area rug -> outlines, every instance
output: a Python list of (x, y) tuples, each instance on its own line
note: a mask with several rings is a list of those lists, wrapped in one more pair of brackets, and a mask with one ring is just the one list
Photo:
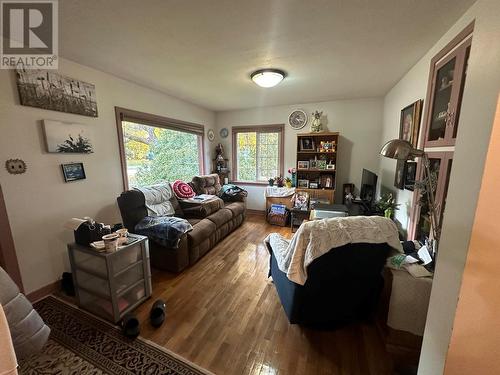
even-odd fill
[(206, 375), (211, 373), (198, 367), (177, 355), (162, 348), (146, 340), (139, 338), (132, 340), (123, 336), (118, 328), (112, 325), (52, 296), (49, 296), (34, 304), (35, 308), (51, 329), (50, 337), (42, 352), (25, 359), (20, 363), (19, 374), (114, 374), (119, 375), (136, 374), (199, 375)]

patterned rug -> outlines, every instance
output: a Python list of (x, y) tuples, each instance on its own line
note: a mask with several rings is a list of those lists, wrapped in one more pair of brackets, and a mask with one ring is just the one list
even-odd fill
[(34, 306), (51, 330), (51, 336), (41, 352), (20, 362), (19, 374), (118, 374), (122, 375), (131, 374), (144, 374), (153, 375), (157, 374), (180, 375), (205, 375), (211, 373), (196, 366), (179, 356), (141, 338), (131, 340), (122, 335), (118, 328), (68, 304), (50, 295), (38, 302)]

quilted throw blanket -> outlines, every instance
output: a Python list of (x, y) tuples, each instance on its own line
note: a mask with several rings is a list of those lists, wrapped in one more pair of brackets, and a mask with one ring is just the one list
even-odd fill
[(307, 279), (307, 267), (317, 258), (333, 249), (351, 243), (386, 243), (397, 251), (402, 252), (397, 228), (394, 222), (387, 218), (376, 216), (355, 216), (351, 217), (339, 217), (327, 219), (309, 221), (302, 224), (290, 241), (273, 232), (264, 239), (272, 248), (280, 270), (285, 273), (290, 280), (303, 286)]
[(166, 247), (177, 248), (182, 235), (193, 229), (191, 224), (187, 220), (175, 217), (165, 216), (147, 216), (140, 221), (135, 227), (135, 233), (146, 236), (150, 239)]

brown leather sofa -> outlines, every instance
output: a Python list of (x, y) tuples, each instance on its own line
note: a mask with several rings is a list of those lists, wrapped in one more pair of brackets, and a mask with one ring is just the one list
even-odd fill
[[(175, 216), (184, 218), (192, 224), (193, 229), (182, 237), (177, 248), (167, 248), (150, 240), (150, 260), (153, 267), (173, 272), (179, 272), (188, 266), (195, 263), (225, 237), (244, 222), (246, 211), (246, 204), (244, 200), (239, 201), (225, 202), (218, 198), (202, 203), (190, 203), (179, 200), (174, 197), (170, 199), (175, 211)], [(137, 223), (147, 216), (144, 195), (139, 190), (129, 190), (121, 194), (117, 199), (124, 225), (132, 234)], [(221, 188), (218, 174), (194, 177), (191, 185), (197, 194), (218, 194)]]

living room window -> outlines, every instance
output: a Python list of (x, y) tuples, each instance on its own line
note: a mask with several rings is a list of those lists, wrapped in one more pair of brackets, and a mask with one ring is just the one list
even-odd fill
[(178, 180), (190, 181), (194, 175), (203, 174), (203, 139), (204, 129), (202, 125), (194, 124), (139, 112), (124, 109), (116, 107), (116, 112), (123, 176), (124, 188), (149, 185), (164, 181), (173, 181)]
[(262, 184), (267, 183), (268, 179), (283, 175), (283, 147), (284, 125), (264, 125), (266, 126), (243, 127), (232, 127), (233, 143), (233, 153), (232, 157), (233, 173), (233, 180), (242, 183), (253, 183)]

